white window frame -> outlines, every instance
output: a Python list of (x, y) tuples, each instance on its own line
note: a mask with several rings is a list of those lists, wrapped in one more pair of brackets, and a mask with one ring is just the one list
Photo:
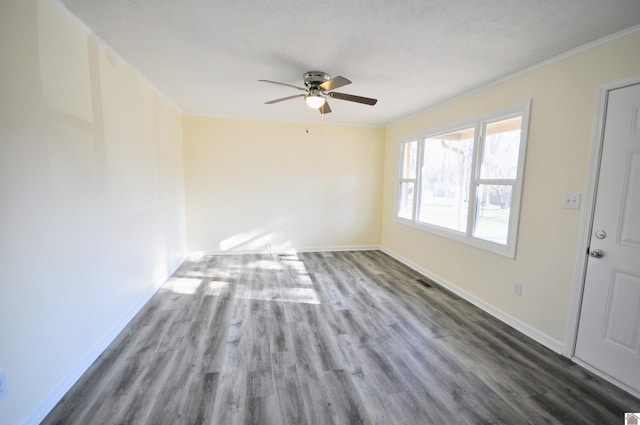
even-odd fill
[(403, 183), (413, 183), (414, 193), (414, 199), (412, 211), (412, 220), (415, 220), (417, 212), (417, 205), (416, 198), (418, 195), (418, 180), (420, 173), (418, 169), (419, 163), (416, 164), (416, 173), (414, 178), (407, 178), (403, 177), (403, 163), (405, 148), (409, 143), (417, 142), (416, 161), (418, 161), (422, 153), (422, 144), (420, 138), (414, 137), (402, 141), (399, 145), (398, 156), (399, 154), (398, 165), (399, 163), (396, 189), (396, 210), (395, 217), (407, 222), (410, 219), (399, 217), (399, 207), (401, 200), (402, 193), (400, 188)]
[[(474, 117), (470, 119), (409, 136), (403, 137), (398, 141), (395, 207), (394, 217), (396, 222), (403, 224), (513, 259), (515, 258), (517, 241), (528, 134), (531, 100)], [(472, 166), (469, 187), (469, 197), (466, 232), (462, 232), (418, 221), (418, 209), (421, 202), (423, 159), (424, 140), (471, 127), (475, 128)], [(485, 129), (488, 124), (518, 116), (522, 117), (520, 141), (517, 170), (515, 179), (488, 179), (480, 177), (480, 166), (482, 159)], [(498, 185), (508, 184), (512, 186), (508, 231), (506, 244), (500, 244), (473, 236), (475, 226), (477, 205), (476, 198), (476, 188), (483, 184)], [(416, 175), (414, 182), (413, 213), (412, 219), (398, 217), (401, 192), (401, 183), (407, 180), (402, 178), (403, 166), (403, 151), (405, 144), (418, 140)]]

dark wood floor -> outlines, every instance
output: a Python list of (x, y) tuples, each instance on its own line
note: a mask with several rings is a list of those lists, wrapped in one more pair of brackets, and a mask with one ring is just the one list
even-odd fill
[(416, 281), (423, 277), (379, 251), (310, 253), (272, 258), (268, 255), (211, 256), (185, 263), (45, 419), (44, 424), (412, 424), (623, 424), (624, 412), (640, 412), (640, 401), (598, 378), (439, 287), (427, 287)]

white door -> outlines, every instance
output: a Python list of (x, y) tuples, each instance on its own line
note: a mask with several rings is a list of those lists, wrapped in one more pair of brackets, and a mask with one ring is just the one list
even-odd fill
[(575, 355), (579, 359), (634, 390), (640, 392), (640, 83), (609, 92), (605, 117), (603, 144), (589, 252), (579, 324)]

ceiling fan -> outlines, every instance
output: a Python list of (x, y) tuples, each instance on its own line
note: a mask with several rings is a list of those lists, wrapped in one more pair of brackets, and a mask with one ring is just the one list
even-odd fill
[(332, 98), (365, 104), (373, 106), (377, 103), (377, 99), (375, 99), (331, 91), (352, 83), (351, 81), (341, 76), (332, 77), (324, 72), (318, 71), (311, 71), (303, 74), (303, 79), (305, 87), (301, 87), (285, 83), (267, 80), (258, 80), (258, 81), (281, 85), (293, 88), (306, 93), (299, 94), (265, 102), (265, 104), (273, 104), (296, 98), (303, 97), (308, 106), (314, 109), (318, 109), (322, 115), (331, 112), (327, 99)]

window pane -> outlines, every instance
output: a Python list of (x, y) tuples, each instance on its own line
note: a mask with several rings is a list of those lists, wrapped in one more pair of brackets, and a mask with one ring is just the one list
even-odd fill
[(408, 219), (413, 219), (413, 210), (414, 188), (414, 182), (405, 182), (400, 184), (400, 194), (398, 208), (398, 217)]
[(470, 128), (424, 140), (421, 203), (419, 207), (418, 221), (462, 232), (466, 232), (469, 186), (474, 144), (474, 128)]
[(401, 177), (404, 179), (416, 179), (417, 157), (417, 153), (418, 141), (411, 141), (403, 144), (402, 161), (402, 168)]
[(517, 173), (518, 159), (520, 144), (522, 117), (517, 117), (491, 123), (486, 126), (486, 132), (483, 150), (480, 178), (487, 179), (516, 179)]
[(497, 243), (503, 245), (507, 244), (508, 229), (509, 225), (512, 189), (512, 185), (487, 185), (479, 184), (477, 194), (477, 203), (476, 220), (474, 232), (474, 237)]

